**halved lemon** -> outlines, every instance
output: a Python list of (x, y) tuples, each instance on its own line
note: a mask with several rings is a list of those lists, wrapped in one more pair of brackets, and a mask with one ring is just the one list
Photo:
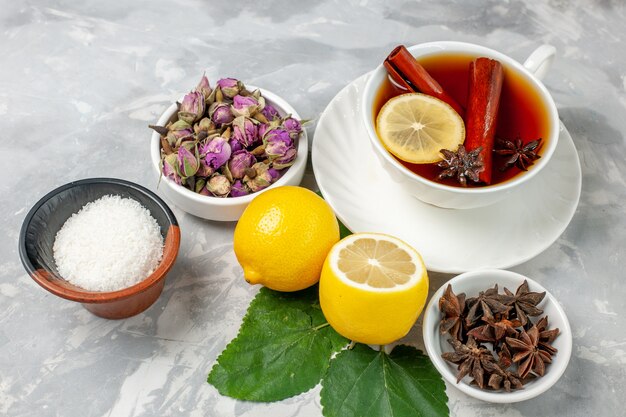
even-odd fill
[(328, 322), (338, 333), (351, 340), (362, 343), (384, 345), (399, 339), (407, 334), (423, 309), (428, 293), (428, 278), (426, 269), (419, 253), (404, 241), (388, 235), (372, 233), (358, 233), (349, 236), (335, 244), (326, 258), (322, 271), (319, 288), (321, 308)]
[(465, 127), (461, 116), (448, 104), (434, 97), (419, 93), (409, 93), (397, 96), (389, 100), (381, 109), (377, 117), (377, 129), (380, 140), (389, 152), (404, 161), (417, 164), (432, 163), (442, 160), (441, 149), (456, 150), (465, 141)]

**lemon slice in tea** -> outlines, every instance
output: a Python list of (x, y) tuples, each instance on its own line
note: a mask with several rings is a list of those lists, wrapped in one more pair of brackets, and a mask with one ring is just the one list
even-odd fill
[(320, 280), (320, 305), (327, 320), (336, 331), (345, 337), (358, 342), (369, 344), (388, 344), (406, 335), (414, 324), (424, 306), (428, 291), (428, 278), (425, 266), (418, 252), (402, 240), (384, 234), (366, 233), (356, 233), (345, 238), (333, 246), (324, 263)]
[(444, 149), (455, 151), (465, 140), (465, 127), (461, 116), (448, 104), (434, 97), (419, 93), (409, 93), (397, 96), (389, 100), (381, 109), (377, 117), (377, 129), (380, 140), (390, 153), (404, 161), (418, 164), (431, 163), (443, 160), (439, 150)]

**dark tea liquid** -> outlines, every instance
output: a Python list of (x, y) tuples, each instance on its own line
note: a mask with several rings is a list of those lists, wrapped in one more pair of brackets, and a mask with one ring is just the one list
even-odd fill
[[(519, 137), (526, 143), (543, 137), (542, 150), (547, 148), (547, 142), (549, 127), (548, 112), (539, 94), (531, 83), (516, 72), (503, 65), (504, 76), (497, 120), (496, 139), (501, 138), (513, 140)], [(467, 108), (469, 77), (469, 63), (477, 57), (468, 55), (456, 54), (440, 54), (432, 56), (424, 57), (417, 60), (442, 87), (451, 96), (463, 107)], [(435, 179), (442, 170), (434, 164), (414, 164), (396, 159), (402, 164), (415, 173), (432, 181), (453, 186), (460, 186), (454, 178), (447, 178), (443, 180)], [(408, 92), (397, 88), (386, 77), (375, 98), (373, 112), (374, 120), (385, 103), (393, 97)], [(503, 156), (494, 155), (492, 177), (492, 185), (504, 182), (514, 177), (522, 171), (515, 166), (504, 171), (500, 170), (507, 158)], [(468, 187), (485, 186), (468, 181)]]

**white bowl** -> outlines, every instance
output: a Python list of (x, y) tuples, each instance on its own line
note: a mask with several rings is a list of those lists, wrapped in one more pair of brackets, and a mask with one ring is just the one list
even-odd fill
[[(532, 178), (547, 165), (556, 148), (559, 136), (559, 121), (556, 106), (549, 92), (538, 79), (545, 73), (554, 55), (554, 48), (545, 45), (537, 49), (526, 61), (524, 66), (508, 56), (494, 50), (474, 44), (459, 42), (442, 41), (415, 45), (407, 48), (414, 57), (422, 57), (448, 53), (456, 53), (478, 57), (483, 56), (498, 60), (506, 70), (514, 71), (529, 82), (539, 94), (548, 112), (549, 130), (540, 157), (527, 172), (520, 173), (510, 180), (499, 184), (480, 187), (465, 188), (446, 185), (431, 181), (414, 173), (399, 162), (387, 151), (380, 141), (376, 132), (373, 111), (375, 98), (382, 82), (387, 78), (387, 72), (382, 63), (373, 71), (367, 81), (361, 96), (361, 116), (367, 131), (371, 144), (383, 167), (394, 181), (398, 182), (408, 193), (427, 203), (444, 208), (466, 209), (486, 206), (498, 202), (507, 196), (512, 190), (517, 189)], [(541, 53), (547, 49), (552, 48), (547, 55)]]
[[(160, 178), (158, 191), (182, 210), (199, 217), (211, 220), (226, 221), (237, 221), (249, 203), (259, 194), (268, 189), (286, 185), (299, 185), (304, 175), (308, 154), (308, 140), (306, 131), (304, 127), (298, 141), (297, 156), (293, 165), (287, 168), (281, 177), (266, 189), (245, 196), (222, 198), (201, 195), (190, 190), (161, 175), (160, 164), (160, 135), (156, 132), (152, 133), (150, 145), (151, 158), (156, 178)], [(300, 116), (292, 106), (279, 96), (267, 90), (260, 89), (262, 95), (266, 101), (275, 107), (281, 116), (289, 114), (300, 121)], [(175, 120), (178, 110), (175, 102), (161, 115), (156, 124), (163, 127), (171, 120)], [(247, 84), (248, 89), (252, 91), (258, 88)]]
[[(572, 348), (572, 335), (570, 326), (564, 311), (556, 299), (543, 287), (533, 280), (515, 272), (493, 269), (487, 269), (468, 272), (457, 276), (446, 283), (435, 292), (426, 308), (423, 320), (423, 337), (425, 347), (432, 362), (441, 374), (449, 383), (468, 395), (486, 401), (496, 403), (512, 403), (530, 399), (544, 392), (554, 385), (564, 372), (570, 359)], [(548, 317), (549, 328), (559, 328), (560, 333), (552, 344), (558, 351), (552, 358), (552, 363), (547, 365), (544, 376), (530, 381), (521, 389), (512, 392), (483, 390), (476, 386), (469, 384), (471, 378), (467, 376), (457, 384), (456, 380), (457, 366), (440, 358), (442, 353), (454, 351), (447, 341), (450, 335), (440, 335), (439, 326), (442, 315), (438, 306), (438, 301), (449, 283), (455, 294), (464, 293), (469, 297), (477, 296), (479, 292), (492, 287), (497, 283), (500, 291), (505, 287), (514, 292), (526, 278), (531, 291), (538, 292), (546, 291), (546, 296), (538, 306)], [(531, 319), (536, 322), (537, 316)]]

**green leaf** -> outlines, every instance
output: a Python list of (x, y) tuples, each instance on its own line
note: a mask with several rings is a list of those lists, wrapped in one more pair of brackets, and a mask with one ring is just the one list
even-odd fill
[(208, 382), (215, 386), (221, 394), (237, 399), (267, 402), (281, 400), (304, 392), (315, 386), (326, 372), (332, 354), (346, 345), (348, 341), (333, 330), (326, 322), (319, 305), (318, 294), (318, 285), (308, 289), (293, 293), (282, 293), (262, 288), (249, 307), (238, 335), (226, 348), (218, 358), (208, 377)]
[(444, 382), (428, 358), (415, 348), (402, 345), (396, 346), (390, 354), (375, 351), (364, 345), (358, 344), (351, 350), (344, 350), (332, 360), (328, 371), (322, 382), (321, 401), (324, 417), (391, 416), (436, 417), (449, 415)]

